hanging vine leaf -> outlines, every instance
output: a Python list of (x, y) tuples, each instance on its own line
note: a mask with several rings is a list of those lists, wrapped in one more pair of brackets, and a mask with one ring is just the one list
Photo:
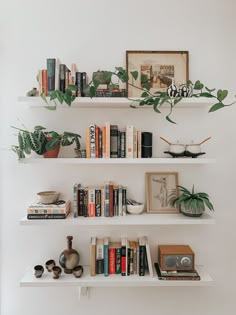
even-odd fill
[(223, 103), (218, 103), (216, 104), (215, 104), (210, 108), (209, 112), (213, 112), (222, 108), (225, 106)]

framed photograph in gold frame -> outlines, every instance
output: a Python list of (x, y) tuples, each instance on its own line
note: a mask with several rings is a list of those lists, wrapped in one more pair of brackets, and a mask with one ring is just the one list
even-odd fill
[(180, 209), (173, 207), (172, 203), (175, 198), (179, 196), (178, 187), (178, 172), (148, 172), (145, 174), (146, 180), (146, 195), (147, 213), (178, 213)]
[[(174, 82), (177, 86), (186, 83), (189, 79), (189, 55), (188, 51), (136, 51), (130, 50), (126, 52), (126, 69), (129, 76), (129, 80), (127, 85), (128, 97), (140, 97), (143, 91), (139, 88), (144, 88), (144, 83), (141, 79), (141, 75), (146, 77), (147, 81), (151, 86), (150, 92), (153, 93), (157, 91), (165, 91), (172, 82), (174, 78)], [(137, 71), (139, 75), (136, 81), (129, 72)], [(132, 86), (135, 85), (136, 87)]]

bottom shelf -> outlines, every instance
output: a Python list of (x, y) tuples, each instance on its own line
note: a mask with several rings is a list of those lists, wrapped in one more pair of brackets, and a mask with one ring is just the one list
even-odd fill
[(205, 270), (203, 266), (196, 266), (196, 269), (201, 277), (201, 281), (182, 280), (172, 281), (159, 280), (154, 269), (154, 277), (150, 277), (149, 275), (142, 277), (135, 275), (127, 276), (123, 277), (120, 275), (111, 275), (107, 277), (103, 275), (97, 275), (93, 277), (90, 276), (90, 269), (89, 265), (84, 267), (84, 272), (81, 278), (75, 278), (73, 274), (69, 274), (62, 273), (59, 279), (56, 280), (51, 277), (53, 276), (46, 271), (41, 278), (35, 278), (33, 272), (33, 268), (27, 271), (20, 282), (20, 287), (83, 287), (87, 288), (98, 287), (147, 287), (170, 286), (181, 286), (185, 287), (190, 286), (208, 286), (212, 285), (213, 281), (209, 274)]

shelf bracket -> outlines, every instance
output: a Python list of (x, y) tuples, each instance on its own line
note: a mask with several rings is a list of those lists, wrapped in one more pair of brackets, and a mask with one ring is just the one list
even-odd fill
[(82, 298), (86, 298), (89, 299), (90, 297), (90, 288), (88, 287), (78, 287), (78, 296), (79, 302)]

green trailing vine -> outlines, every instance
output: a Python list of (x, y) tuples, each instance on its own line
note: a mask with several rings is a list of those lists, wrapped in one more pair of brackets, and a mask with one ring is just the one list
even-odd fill
[[(168, 95), (167, 91), (164, 92), (158, 91), (151, 93), (151, 85), (145, 75), (141, 74), (141, 87), (135, 84), (139, 77), (138, 71), (134, 71), (130, 72), (131, 78), (131, 83), (128, 72), (122, 67), (116, 67), (114, 72), (108, 71), (103, 71), (104, 77), (105, 80), (111, 82), (109, 86), (111, 90), (114, 86), (118, 85), (112, 83), (112, 78), (115, 77), (120, 81), (142, 91), (140, 98), (130, 99), (133, 103), (129, 105), (133, 108), (138, 108), (134, 103), (136, 102), (138, 106), (146, 106), (144, 105), (152, 106), (154, 111), (160, 115), (163, 104), (169, 104), (169, 111), (166, 117), (167, 121), (176, 124), (171, 118), (171, 115), (176, 105), (184, 98), (180, 96), (173, 97)], [(199, 80), (194, 83), (190, 80), (185, 84), (191, 91), (191, 97), (200, 98), (198, 97), (211, 98), (214, 103), (209, 110), (209, 112), (213, 112), (225, 107), (231, 106), (236, 103), (236, 101), (228, 104), (224, 102), (228, 94), (228, 90), (217, 89), (210, 89)], [(57, 107), (56, 98), (62, 105), (63, 101), (70, 106), (75, 99), (77, 97), (75, 96), (77, 88), (75, 85), (70, 85), (64, 93), (58, 90), (49, 93), (49, 100), (54, 102), (54, 106), (49, 105), (45, 107), (54, 111)], [(96, 91), (100, 83), (97, 79), (93, 78), (86, 86), (85, 93), (92, 98), (96, 96)], [(48, 104), (46, 96), (42, 93), (42, 97), (47, 104)]]

